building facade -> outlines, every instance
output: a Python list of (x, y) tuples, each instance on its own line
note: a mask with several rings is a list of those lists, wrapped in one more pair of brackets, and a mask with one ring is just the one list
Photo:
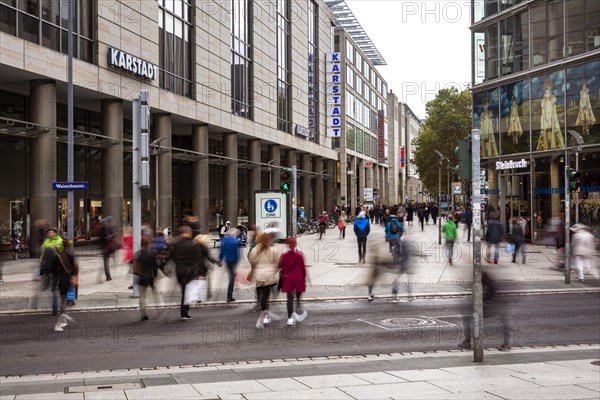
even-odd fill
[(418, 175), (416, 167), (411, 162), (415, 148), (413, 142), (418, 135), (421, 127), (421, 121), (405, 102), (398, 104), (400, 114), (402, 143), (405, 155), (405, 164), (402, 170), (402, 198), (405, 203), (410, 202), (423, 202), (430, 200), (423, 192), (423, 188)]
[(473, 127), (481, 131), (481, 166), (485, 170), (484, 195), (490, 206), (499, 211), (503, 222), (516, 215), (531, 218), (531, 239), (541, 238), (541, 231), (551, 218), (560, 218), (565, 210), (565, 168), (569, 166), (582, 172), (579, 193), (570, 193), (572, 224), (576, 221), (597, 227), (600, 223), (600, 125), (597, 121), (600, 111), (600, 3), (593, 0), (550, 0), (520, 1), (472, 0)]
[[(99, 218), (111, 215), (119, 225), (131, 224), (132, 170), (132, 101), (142, 89), (150, 95), (152, 152), (151, 167), (151, 188), (143, 190), (142, 222), (158, 227), (177, 227), (186, 214), (198, 215), (204, 232), (226, 220), (253, 225), (254, 191), (270, 189), (279, 190), (281, 168), (296, 165), (300, 171), (298, 201), (310, 216), (334, 204), (337, 153), (327, 135), (325, 55), (332, 52), (332, 28), (335, 18), (322, 0), (122, 1), (74, 0), (73, 52), (75, 181), (88, 181), (88, 189), (75, 192), (76, 233), (86, 236), (94, 235)], [(44, 219), (66, 230), (66, 192), (52, 190), (51, 182), (66, 181), (67, 125), (67, 1), (1, 1), (0, 6), (0, 151), (0, 217), (4, 234), (22, 220), (29, 237), (35, 220)]]

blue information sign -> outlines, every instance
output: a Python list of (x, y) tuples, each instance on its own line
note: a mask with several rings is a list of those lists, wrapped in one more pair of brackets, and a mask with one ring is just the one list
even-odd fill
[(88, 190), (88, 182), (86, 181), (81, 181), (77, 182), (53, 182), (52, 185), (52, 189), (55, 190)]
[(274, 199), (270, 199), (264, 202), (264, 208), (267, 213), (275, 213), (278, 207), (277, 201), (273, 200)]

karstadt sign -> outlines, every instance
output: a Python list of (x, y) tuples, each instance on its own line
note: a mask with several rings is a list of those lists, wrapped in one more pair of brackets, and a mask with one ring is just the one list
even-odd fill
[(158, 66), (148, 62), (117, 49), (109, 47), (108, 50), (108, 64), (125, 70), (137, 76), (153, 80), (157, 80), (158, 70)]

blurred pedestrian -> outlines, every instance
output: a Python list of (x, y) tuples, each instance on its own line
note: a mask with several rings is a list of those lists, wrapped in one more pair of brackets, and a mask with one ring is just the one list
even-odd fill
[(237, 265), (239, 261), (239, 248), (240, 246), (238, 237), (239, 231), (235, 228), (230, 228), (222, 240), (220, 250), (220, 254), (219, 258), (223, 264), (227, 267), (229, 278), (227, 290), (227, 303), (234, 302), (233, 293)]
[(221, 226), (219, 229), (219, 235), (220, 239), (223, 239), (231, 227), (231, 223), (230, 221), (226, 221), (225, 225)]
[[(111, 216), (107, 216), (104, 220), (99, 232), (101, 249), (103, 257), (103, 264), (106, 281), (111, 281), (112, 279), (110, 269), (110, 258), (117, 250), (119, 246), (117, 242), (118, 239), (116, 229), (113, 224), (113, 219)], [(102, 271), (100, 271), (98, 277), (98, 281), (100, 281)]]
[(329, 216), (328, 216), (326, 211), (323, 211), (319, 217), (318, 221), (319, 223), (319, 239), (322, 239), (322, 235), (326, 233), (327, 224), (329, 219)]
[(453, 253), (454, 243), (457, 238), (457, 227), (454, 222), (454, 218), (451, 214), (447, 220), (442, 227), (442, 232), (444, 233), (445, 243), (449, 265), (453, 265)]
[(423, 205), (419, 205), (419, 206), (417, 210), (417, 214), (421, 227), (421, 231), (425, 230), (424, 229), (425, 217), (425, 210)]
[(272, 288), (276, 286), (278, 281), (277, 277), (279, 258), (277, 251), (274, 246), (274, 235), (271, 233), (262, 233), (257, 236), (257, 244), (250, 252), (248, 256), (251, 267), (250, 278), (254, 280), (257, 290), (258, 301), (260, 305), (261, 313), (256, 323), (256, 328), (261, 329), (267, 324), (271, 323), (271, 318), (267, 307)]
[[(306, 316), (306, 311), (301, 312), (301, 295), (305, 292), (307, 275), (304, 257), (302, 253), (297, 247), (297, 242), (295, 237), (290, 237), (287, 241), (288, 250), (281, 255), (279, 263), (280, 272), (280, 279), (282, 279), (281, 291), (287, 294), (287, 312), (288, 316), (287, 325), (292, 326), (297, 322), (302, 322)], [(295, 313), (294, 311), (294, 296), (297, 304)]]
[(347, 222), (346, 212), (342, 211), (338, 220), (338, 228), (340, 232), (339, 238), (341, 239), (345, 239), (345, 234)]
[(471, 206), (467, 206), (463, 215), (463, 221), (465, 225), (465, 228), (467, 232), (467, 240), (469, 243), (471, 235), (471, 230), (473, 219), (473, 215)]
[(431, 207), (431, 215), (433, 222), (434, 225), (436, 225), (439, 211), (438, 206), (437, 207), (436, 203), (433, 203)]
[(511, 242), (514, 246), (514, 250), (512, 254), (512, 263), (516, 263), (517, 256), (520, 250), (522, 257), (522, 263), (525, 264), (526, 262), (525, 247), (525, 239), (523, 229), (521, 223), (520, 225), (515, 217), (512, 221)]
[(158, 267), (156, 253), (151, 247), (152, 242), (149, 238), (145, 237), (141, 239), (141, 249), (137, 251), (133, 257), (134, 261), (134, 275), (138, 277), (139, 292), (139, 303), (141, 315), (141, 321), (145, 321), (149, 319), (147, 312), (147, 306), (146, 298), (148, 286), (152, 289), (155, 303), (158, 303), (158, 298), (154, 284), (154, 278), (157, 272)]
[[(41, 247), (40, 270), (40, 277), (42, 281), (42, 291), (50, 289), (52, 292), (52, 311), (53, 315), (57, 315), (59, 307), (57, 295), (53, 289), (56, 286), (55, 277), (52, 272), (53, 271), (52, 267), (56, 254), (64, 250), (64, 243), (62, 237), (58, 233), (58, 229), (55, 227), (48, 227), (45, 231), (46, 237)], [(34, 303), (37, 305), (37, 298)]]
[(502, 239), (503, 234), (504, 230), (498, 218), (498, 214), (495, 212), (489, 217), (485, 240), (488, 244), (488, 251), (486, 255), (487, 261), (491, 263), (491, 256), (489, 253), (489, 247), (494, 246), (494, 251), (493, 260), (494, 264), (498, 264), (499, 256), (500, 254), (499, 249), (499, 245)]
[(178, 282), (180, 285), (182, 293), (180, 309), (180, 314), (181, 320), (187, 320), (191, 319), (189, 312), (189, 305), (184, 304), (186, 285), (199, 274), (199, 265), (198, 261), (202, 257), (200, 248), (193, 243), (192, 236), (192, 230), (188, 225), (184, 225), (179, 228), (179, 233), (178, 237), (173, 244), (170, 256), (174, 262)]
[(354, 231), (357, 238), (359, 259), (359, 263), (365, 263), (367, 240), (367, 238), (370, 232), (370, 224), (368, 218), (367, 219), (365, 213), (366, 212), (362, 211), (358, 214), (358, 218), (354, 222)]
[(572, 254), (574, 266), (578, 273), (578, 278), (579, 282), (584, 282), (584, 272), (596, 272), (592, 269), (593, 259), (595, 255), (595, 239), (584, 224), (575, 224), (571, 229), (574, 233), (572, 237)]
[(400, 252), (399, 241), (403, 233), (404, 229), (397, 216), (392, 216), (390, 220), (385, 227), (385, 232), (387, 240), (389, 244), (389, 250), (393, 255), (394, 259), (399, 256)]
[(52, 284), (53, 298), (60, 296), (60, 315), (55, 325), (54, 331), (62, 331), (66, 327), (68, 322), (75, 322), (72, 318), (66, 314), (67, 298), (68, 293), (71, 287), (74, 291), (79, 282), (79, 266), (73, 255), (66, 251), (65, 244), (61, 249), (53, 256), (50, 264), (50, 268), (52, 277)]

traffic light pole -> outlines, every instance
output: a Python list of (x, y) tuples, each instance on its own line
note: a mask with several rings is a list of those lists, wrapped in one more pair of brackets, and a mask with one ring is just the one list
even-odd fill
[(480, 130), (473, 130), (471, 139), (472, 149), (472, 192), (473, 214), (473, 326), (471, 330), (473, 337), (473, 350), (475, 362), (483, 362), (483, 293), (482, 280), (481, 257), (481, 185), (480, 162)]
[[(441, 201), (441, 173), (442, 159), (440, 158), (438, 165), (438, 205), (440, 205)], [(441, 220), (440, 218), (438, 225), (438, 241), (441, 246)]]
[[(570, 195), (569, 178), (568, 174), (569, 166), (565, 164), (564, 177), (565, 203), (565, 221), (564, 225), (565, 233), (565, 249), (564, 253), (565, 269), (565, 284), (570, 284), (570, 238), (569, 231), (570, 227)], [(568, 157), (565, 157), (565, 160), (568, 161)], [(567, 150), (564, 151), (567, 153)]]
[(291, 196), (292, 220), (292, 236), (295, 237), (297, 236), (297, 207), (296, 203), (297, 191), (297, 168), (294, 164), (291, 168), (292, 180)]

